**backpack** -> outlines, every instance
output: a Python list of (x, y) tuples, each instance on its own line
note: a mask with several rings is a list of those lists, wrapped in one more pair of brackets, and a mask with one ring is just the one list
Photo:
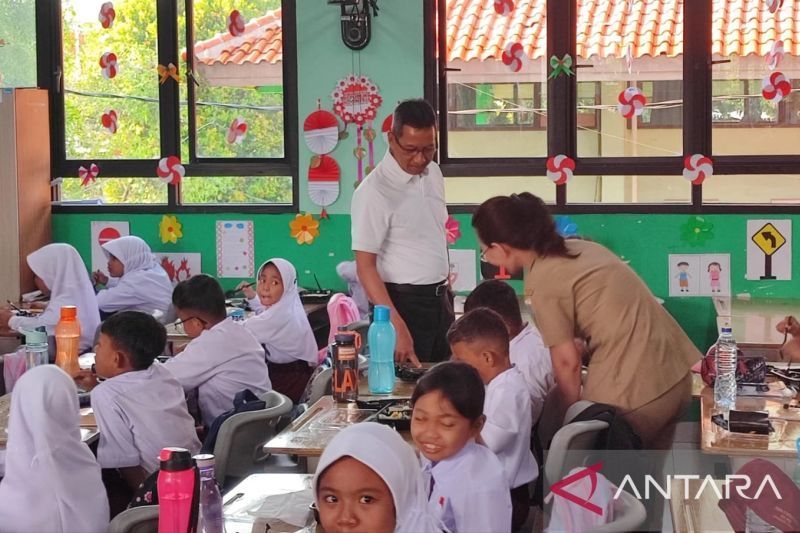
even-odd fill
[(244, 389), (236, 394), (233, 401), (233, 408), (219, 415), (212, 423), (203, 442), (200, 454), (212, 454), (214, 450), (215, 445), (220, 428), (227, 419), (236, 414), (246, 412), (261, 410), (266, 409), (266, 402), (258, 398), (253, 392), (248, 389)]
[[(327, 305), (327, 309), (330, 325), (328, 345), (332, 344), (334, 340), (334, 336), (339, 332), (339, 328), (360, 320), (360, 314), (357, 306), (352, 298), (342, 293), (336, 293), (329, 301)], [(327, 354), (327, 346), (319, 350), (318, 359), (319, 364), (323, 362)]]

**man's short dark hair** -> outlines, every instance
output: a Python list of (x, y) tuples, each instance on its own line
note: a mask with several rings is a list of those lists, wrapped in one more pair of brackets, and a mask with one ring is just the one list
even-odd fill
[(218, 281), (214, 278), (206, 274), (197, 274), (177, 284), (173, 291), (172, 302), (176, 309), (199, 313), (211, 318), (223, 320), (227, 316), (224, 293)]
[(451, 346), (461, 342), (469, 344), (477, 342), (488, 343), (499, 353), (509, 354), (509, 335), (507, 327), (501, 316), (490, 308), (480, 307), (466, 313), (451, 325), (447, 333), (447, 341)]
[(165, 327), (151, 315), (137, 311), (122, 311), (114, 314), (105, 320), (101, 325), (100, 332), (109, 337), (116, 349), (125, 353), (128, 357), (132, 367), (136, 370), (144, 370), (150, 367), (157, 356), (161, 355), (166, 344), (167, 336)]
[(519, 329), (522, 325), (522, 317), (517, 296), (513, 288), (507, 283), (500, 280), (486, 280), (479, 284), (468, 296), (464, 304), (464, 311), (468, 312), (479, 307), (486, 307), (498, 313), (503, 319), (510, 330), (514, 330)]
[(394, 111), (392, 127), (393, 134), (398, 138), (402, 137), (403, 126), (409, 126), (418, 129), (433, 127), (437, 125), (436, 115), (430, 103), (423, 99), (409, 99), (398, 104)]

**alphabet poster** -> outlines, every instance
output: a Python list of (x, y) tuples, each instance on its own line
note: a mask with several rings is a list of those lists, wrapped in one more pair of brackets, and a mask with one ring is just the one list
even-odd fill
[(703, 296), (727, 296), (731, 295), (730, 272), (730, 254), (670, 254), (668, 258), (669, 264), (669, 296), (674, 297)]
[(90, 225), (91, 237), (91, 252), (92, 272), (99, 270), (108, 276), (107, 264), (108, 259), (100, 246), (110, 241), (120, 237), (129, 235), (129, 223), (126, 221), (92, 221)]

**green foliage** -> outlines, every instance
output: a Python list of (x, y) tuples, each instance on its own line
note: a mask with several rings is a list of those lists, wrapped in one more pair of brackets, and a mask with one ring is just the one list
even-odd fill
[(36, 67), (35, 12), (35, 0), (1, 0), (0, 5), (0, 62), (0, 87), (35, 87), (37, 83)]
[[(161, 157), (160, 148), (156, 3), (152, 0), (118, 0), (114, 3), (116, 19), (111, 29), (104, 29), (95, 18), (85, 23), (79, 20), (75, 7), (80, 0), (65, 0), (63, 4), (65, 112), (66, 147), (67, 157), (88, 162), (105, 159), (157, 159)], [(211, 87), (200, 78), (197, 90), (197, 151), (199, 157), (264, 158), (284, 157), (282, 91), (259, 91), (254, 87)], [(212, 203), (291, 202), (291, 178), (266, 176), (268, 177), (185, 178), (182, 193), (184, 203)], [(108, 179), (101, 166), (100, 180), (87, 187), (80, 187), (80, 180), (63, 180), (62, 199), (102, 198), (105, 203), (166, 203), (166, 186), (157, 179), (125, 178)], [(232, 9), (238, 9), (248, 20), (280, 7), (280, 0), (194, 0), (195, 38), (198, 42), (227, 31), (227, 17)], [(178, 17), (181, 48), (179, 70), (182, 76), (180, 120), (181, 158), (188, 161), (188, 112), (186, 84), (192, 82), (185, 74), (185, 18), (182, 5)], [(243, 142), (234, 145), (227, 142), (228, 127), (236, 117), (241, 117), (248, 123), (248, 132)], [(98, 61), (105, 52), (113, 52), (118, 58), (119, 70), (115, 79), (104, 78)], [(112, 135), (101, 126), (101, 115), (111, 108), (118, 113), (118, 132)]]

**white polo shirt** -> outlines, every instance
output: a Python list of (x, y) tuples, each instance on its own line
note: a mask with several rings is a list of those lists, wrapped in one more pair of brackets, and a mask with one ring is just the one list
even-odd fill
[(377, 254), (377, 269), (383, 281), (389, 283), (424, 285), (441, 282), (447, 278), (449, 273), (445, 225), (447, 218), (447, 213), (444, 195), (444, 179), (436, 162), (431, 162), (422, 175), (412, 175), (404, 172), (388, 149), (383, 159), (354, 192), (351, 206), (352, 250)]

